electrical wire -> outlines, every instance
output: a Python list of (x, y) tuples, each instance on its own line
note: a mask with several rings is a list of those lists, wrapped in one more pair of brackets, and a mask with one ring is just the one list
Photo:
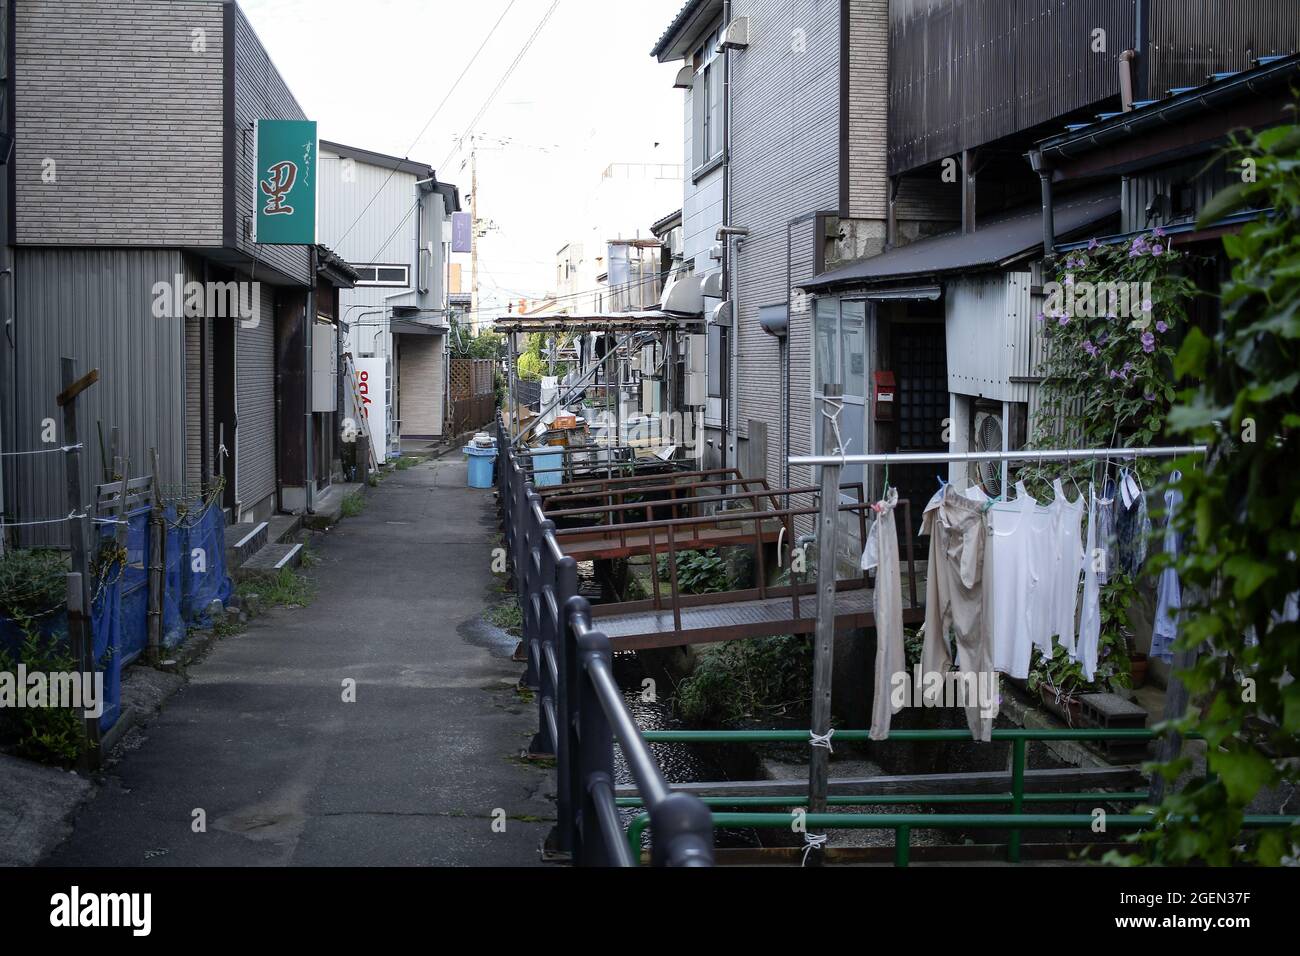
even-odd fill
[(471, 133), (490, 107), (499, 93), (523, 59), (559, 5), (560, 0), (554, 0), (485, 101), (468, 125), (464, 134), (458, 139), (440, 165), (445, 167), (447, 163), (460, 149), (465, 137)]
[(506, 7), (491, 28), (473, 55), (406, 151), (407, 155), (402, 160), (395, 164), (384, 181), (342, 236), (332, 244), (337, 248), (341, 247), (343, 242), (372, 206), (403, 162), (408, 161), (410, 151), (414, 148), (465, 77), (514, 5), (518, 0), (509, 0)]

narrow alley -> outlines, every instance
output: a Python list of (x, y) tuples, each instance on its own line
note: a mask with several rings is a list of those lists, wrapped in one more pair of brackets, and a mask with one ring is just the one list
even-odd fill
[[(48, 861), (55, 865), (523, 865), (538, 862), (538, 845), (553, 819), (552, 772), (517, 760), (535, 726), (536, 713), (515, 694), (521, 665), (510, 661), (514, 640), (494, 640), (480, 620), (494, 584), (489, 565), (495, 522), (490, 494), (465, 487), (465, 465), (458, 456), (392, 472), (368, 497), (364, 513), (345, 520), (313, 544), (321, 562), (308, 573), (318, 587), (314, 602), (302, 608), (276, 609), (255, 619), (244, 633), (220, 641), (190, 672), (190, 682), (124, 747), (125, 757), (105, 771), (100, 792), (77, 815), (73, 835)], [(356, 680), (355, 703), (343, 702), (343, 681)], [(206, 832), (194, 832), (195, 809), (206, 812)], [(493, 812), (505, 810), (505, 832), (493, 828)]]

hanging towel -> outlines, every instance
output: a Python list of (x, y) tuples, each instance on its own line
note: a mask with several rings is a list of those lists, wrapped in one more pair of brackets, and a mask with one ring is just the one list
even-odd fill
[[(1176, 567), (1170, 566), (1162, 569), (1157, 588), (1157, 602), (1150, 656), (1168, 662), (1172, 661), (1172, 646), (1179, 633), (1181, 601), (1181, 585)], [(1175, 517), (1184, 497), (1175, 485), (1181, 478), (1181, 472), (1175, 471), (1170, 474), (1170, 486), (1164, 496), (1166, 511), (1166, 524), (1163, 543), (1164, 553), (1176, 561), (1181, 548), (1181, 533), (1175, 528)]]
[(892, 715), (902, 707), (893, 703), (893, 684), (898, 674), (906, 675), (906, 664), (903, 629), (901, 576), (895, 515), (898, 498), (897, 488), (890, 488), (885, 499), (872, 507), (877, 514), (869, 532), (861, 563), (862, 571), (876, 569), (874, 604), (877, 643), (875, 659), (874, 690), (870, 736), (874, 741), (888, 738)]
[(1099, 516), (1106, 510), (1110, 502), (1099, 500), (1090, 484), (1089, 491), (1090, 504), (1089, 509), (1082, 603), (1079, 621), (1078, 638), (1073, 659), (1081, 664), (1085, 677), (1089, 681), (1093, 681), (1098, 659), (1100, 628), (1100, 586), (1102, 569), (1105, 564), (1105, 546), (1099, 546), (1099, 536), (1104, 530), (1105, 526)]

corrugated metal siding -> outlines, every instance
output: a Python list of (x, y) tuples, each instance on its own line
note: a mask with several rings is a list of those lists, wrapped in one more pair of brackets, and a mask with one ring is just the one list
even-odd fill
[(1300, 4), (1292, 0), (1151, 0), (1151, 94), (1156, 99), (1172, 87), (1201, 85), (1212, 72), (1249, 69), (1255, 57), (1300, 52)]
[[(732, 221), (751, 230), (737, 258), (739, 351), (734, 377), (738, 430), (744, 437), (750, 418), (768, 423), (768, 472), (775, 480), (785, 472), (780, 456), (780, 354), (777, 340), (763, 331), (758, 322), (759, 307), (790, 301), (786, 280), (787, 226), (797, 215), (840, 208), (840, 3), (836, 0), (761, 0), (734, 11), (761, 27), (752, 34), (750, 47), (732, 57)], [(790, 315), (792, 452), (797, 455), (810, 430), (810, 312)], [(793, 227), (807, 230), (806, 275), (800, 275), (791, 264), (793, 282), (811, 276), (813, 218)], [(789, 39), (800, 29), (806, 49), (798, 50)]]
[[(1174, 200), (1176, 189), (1185, 184), (1192, 188), (1193, 211), (1202, 209), (1214, 195), (1231, 184), (1238, 171), (1229, 172), (1223, 159), (1218, 159), (1207, 170), (1205, 157), (1200, 157), (1195, 160), (1129, 178), (1122, 192), (1122, 232), (1134, 232), (1170, 223), (1159, 218), (1148, 219), (1146, 209), (1158, 193)], [(1170, 220), (1191, 221), (1194, 217), (1190, 215), (1172, 216)]]
[[(789, 453), (793, 456), (811, 454), (814, 449), (812, 383), (812, 366), (813, 356), (812, 333), (813, 302), (812, 298), (792, 296), (788, 326), (790, 418)], [(810, 217), (794, 227), (791, 234), (790, 269), (792, 289), (815, 274), (816, 245), (823, 240), (817, 234), (817, 217)], [(813, 469), (804, 467), (790, 467), (790, 486), (800, 486), (813, 484)], [(780, 455), (780, 426), (769, 431), (769, 455)], [(797, 518), (796, 528), (799, 533), (811, 533), (815, 524), (813, 517)], [(779, 483), (784, 475), (785, 463), (779, 460), (768, 468), (773, 479)], [(812, 495), (798, 495), (791, 498), (794, 507), (812, 507)]]
[[(1134, 0), (890, 0), (889, 167), (891, 174), (914, 169), (1118, 95), (1117, 57), (1133, 45), (1135, 32)], [(1091, 46), (1094, 29), (1106, 30), (1106, 53), (1094, 53)]]
[(1035, 325), (1029, 311), (1031, 304), (1031, 278), (1029, 272), (993, 274), (953, 280), (945, 285), (945, 316), (948, 390), (959, 394), (1001, 401), (1024, 402), (1029, 401), (1029, 385), (1023, 382), (1011, 383), (1010, 378), (1028, 376), (1033, 362)]
[[(25, 0), (17, 5), (15, 61), (17, 239), (19, 243), (220, 246), (223, 220), (222, 4), (213, 0), (137, 0), (128, 4), (86, 0)], [(55, 163), (56, 182), (43, 177), (47, 159)], [(195, 50), (195, 30), (202, 30), (206, 49)]]
[[(184, 357), (185, 361), (184, 389), (185, 393), (185, 430), (186, 452), (185, 483), (194, 488), (198, 488), (202, 481), (202, 460), (203, 438), (201, 432), (203, 420), (203, 405), (205, 401), (210, 402), (210, 395), (204, 396), (202, 390), (202, 361), (203, 353), (201, 337), (204, 324), (199, 318), (186, 318), (185, 323)], [(202, 282), (202, 273), (200, 266), (193, 258), (185, 256), (185, 282)], [(211, 356), (211, 331), (209, 326), (208, 333), (208, 355)], [(209, 417), (209, 433), (211, 424)]]
[(234, 173), (236, 224), (235, 247), (307, 285), (309, 281), (309, 256), (307, 246), (254, 245), (244, 226), (253, 214), (257, 172), (255, 168), (255, 145), (251, 125), (258, 119), (307, 119), (240, 9), (233, 4), (235, 69), (234, 92), (235, 127), (231, 134), (237, 137), (234, 151), (236, 168)]
[(238, 328), (236, 335), (236, 366), (237, 468), (236, 497), (246, 512), (276, 492), (275, 397), (275, 326), (274, 289), (263, 285), (260, 298), (260, 320), (255, 328)]
[[(183, 267), (179, 251), (148, 250), (18, 249), (16, 255), (16, 430), (5, 436), (7, 451), (41, 449), (41, 420), (54, 418), (62, 441), (62, 417), (54, 399), (61, 389), (60, 356), (77, 358), (79, 374), (98, 367), (101, 379), (78, 398), (79, 436), (84, 443), (81, 481), (87, 504), (103, 472), (95, 423), (102, 422), (105, 435), (116, 425), (133, 475), (148, 474), (150, 447), (158, 449), (162, 482), (178, 484), (184, 472), (184, 318), (155, 318), (152, 308), (154, 283), (171, 282)], [(47, 454), (6, 460), (6, 506), (15, 521), (37, 520), (68, 514), (63, 455)], [(61, 526), (24, 530), (19, 539), (26, 545), (63, 545), (67, 539)]]
[[(414, 255), (418, 221), (412, 210), (417, 198), (416, 176), (356, 160), (346, 162), (333, 153), (322, 152), (319, 185), (319, 239), (349, 263), (360, 265), (378, 263), (408, 265), (412, 282), (405, 288), (382, 288), (384, 296), (415, 290)], [(425, 197), (425, 202), (431, 204), (441, 201), (436, 194)], [(373, 196), (373, 204), (362, 214)], [(441, 235), (434, 241), (441, 246)]]

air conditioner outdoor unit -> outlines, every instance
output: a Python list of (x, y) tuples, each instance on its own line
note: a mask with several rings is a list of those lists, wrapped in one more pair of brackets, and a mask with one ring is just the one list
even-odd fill
[[(972, 452), (1000, 452), (1004, 450), (1004, 424), (1001, 411), (977, 406), (975, 413), (970, 445)], [(1004, 493), (1002, 485), (1002, 462), (991, 460), (971, 463), (970, 470), (971, 483), (982, 485), (986, 493), (996, 498)]]

